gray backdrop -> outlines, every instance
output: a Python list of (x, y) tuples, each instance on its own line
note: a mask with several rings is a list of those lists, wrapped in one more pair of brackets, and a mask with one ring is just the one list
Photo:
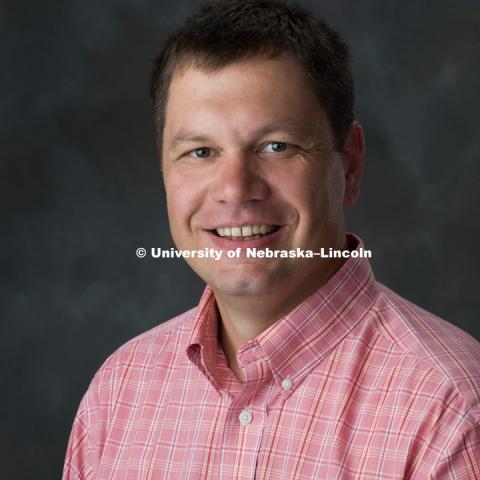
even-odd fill
[[(155, 149), (147, 89), (151, 61), (165, 32), (195, 10), (200, 1), (102, 0), (27, 1), (14, 0), (0, 2), (1, 101), (0, 189), (2, 214), (0, 259), (1, 297), (1, 434), (2, 478), (41, 480), (59, 478), (68, 435), (78, 403), (96, 369), (111, 352), (129, 338), (196, 304), (202, 285), (179, 260), (137, 260), (136, 247), (171, 247), (164, 205), (164, 197)], [(480, 337), (478, 318), (480, 304), (477, 292), (480, 147), (478, 131), (480, 56), (480, 5), (477, 0), (448, 1), (334, 0), (303, 3), (319, 10), (347, 39), (352, 47), (357, 94), (357, 116), (364, 124), (367, 140), (367, 166), (360, 202), (348, 212), (349, 229), (361, 235), (374, 254), (373, 263), (377, 278), (415, 302)]]

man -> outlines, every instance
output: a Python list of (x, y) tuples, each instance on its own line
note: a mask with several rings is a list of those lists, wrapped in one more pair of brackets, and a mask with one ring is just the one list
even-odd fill
[[(367, 259), (359, 256), (364, 244), (356, 236), (345, 233), (343, 210), (356, 200), (363, 168), (364, 144), (362, 129), (353, 117), (353, 88), (348, 50), (341, 38), (313, 14), (279, 1), (231, 1), (206, 6), (169, 39), (156, 64), (151, 83), (171, 232), (178, 250), (199, 251), (212, 248), (222, 252), (221, 259), (189, 257), (189, 265), (208, 285), (197, 307), (128, 342), (109, 358), (95, 376), (81, 404), (71, 433), (63, 479), (404, 479), (480, 479), (480, 346), (472, 337), (405, 300), (375, 281)], [(271, 258), (248, 257), (247, 248), (263, 251), (292, 252), (342, 250), (344, 256), (275, 256)]]

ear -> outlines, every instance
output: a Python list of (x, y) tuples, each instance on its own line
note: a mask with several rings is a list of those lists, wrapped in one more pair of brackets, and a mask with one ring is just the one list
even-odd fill
[(345, 179), (344, 203), (344, 207), (350, 207), (357, 199), (359, 195), (359, 189), (364, 167), (365, 146), (365, 142), (362, 125), (354, 120), (346, 138), (342, 155)]

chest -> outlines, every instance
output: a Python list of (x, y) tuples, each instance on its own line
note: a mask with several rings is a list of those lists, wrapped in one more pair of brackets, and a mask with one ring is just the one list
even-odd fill
[(169, 385), (155, 386), (155, 382), (139, 390), (138, 398), (120, 401), (111, 421), (100, 461), (99, 478), (112, 480), (189, 479), (312, 479), (403, 478), (407, 465), (412, 436), (408, 431), (419, 420), (409, 404), (398, 405), (381, 390), (360, 389), (351, 382), (344, 382), (322, 373), (311, 377), (296, 388), (284, 389), (272, 379), (243, 389), (233, 397), (221, 394), (200, 374), (184, 370), (171, 378)]

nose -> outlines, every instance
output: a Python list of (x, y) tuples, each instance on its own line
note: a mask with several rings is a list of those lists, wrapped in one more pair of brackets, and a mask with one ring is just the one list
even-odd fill
[(268, 195), (270, 190), (266, 179), (254, 156), (240, 153), (227, 156), (225, 155), (217, 164), (214, 174), (211, 192), (213, 199), (218, 202), (234, 204), (241, 204), (250, 201), (265, 199)]

